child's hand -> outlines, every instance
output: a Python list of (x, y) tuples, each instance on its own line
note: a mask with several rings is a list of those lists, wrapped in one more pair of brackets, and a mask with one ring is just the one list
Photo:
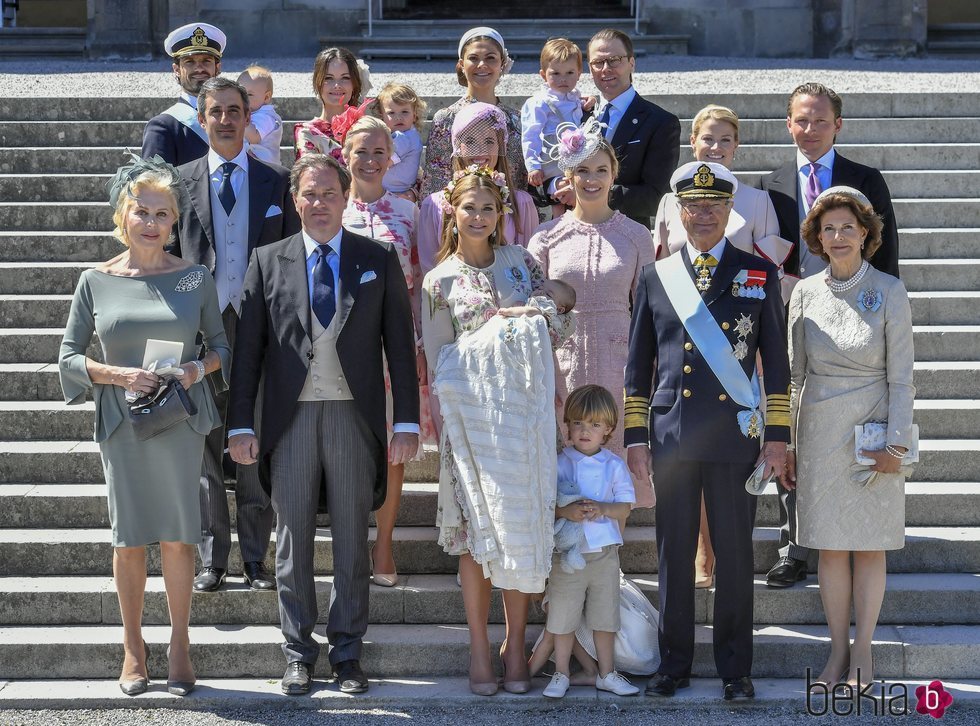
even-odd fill
[(592, 519), (590, 506), (586, 500), (580, 500), (565, 506), (556, 508), (556, 518), (563, 518), (567, 520), (580, 523), (585, 520)]
[(597, 102), (597, 97), (593, 96), (587, 96), (582, 99), (582, 107), (584, 112), (591, 111), (595, 106)]
[(535, 186), (541, 186), (544, 180), (543, 172), (540, 170), (536, 170), (528, 172), (528, 181), (530, 185)]

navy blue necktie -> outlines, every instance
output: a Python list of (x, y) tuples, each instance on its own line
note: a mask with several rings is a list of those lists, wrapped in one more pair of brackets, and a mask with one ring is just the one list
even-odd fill
[(318, 246), (319, 258), (313, 269), (312, 302), (312, 308), (317, 318), (324, 329), (328, 328), (336, 312), (335, 285), (334, 274), (328, 262), (329, 255), (334, 254), (332, 249), (328, 244)]
[(603, 126), (602, 131), (604, 137), (608, 139), (609, 133), (609, 125), (612, 105), (611, 103), (607, 103), (604, 108), (602, 113), (599, 119), (599, 123)]
[(231, 215), (236, 199), (234, 190), (231, 181), (231, 177), (234, 171), (238, 168), (236, 164), (232, 162), (226, 162), (221, 165), (222, 176), (218, 191), (218, 197), (227, 215)]

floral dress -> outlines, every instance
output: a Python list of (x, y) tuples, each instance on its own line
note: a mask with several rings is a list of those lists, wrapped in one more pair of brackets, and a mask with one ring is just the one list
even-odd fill
[[(377, 240), (391, 243), (398, 253), (400, 263), (410, 295), (417, 341), (421, 339), (421, 324), (419, 312), (420, 291), (422, 276), (420, 270), (416, 234), (419, 210), (412, 202), (387, 192), (375, 202), (360, 202), (351, 196), (343, 216), (343, 226), (352, 232)], [(420, 383), (420, 443), (436, 445), (437, 438), (430, 407), (428, 385)], [(385, 377), (389, 437), (392, 429), (392, 410), (391, 385), (386, 368)]]
[[(490, 266), (483, 268), (471, 267), (455, 255), (446, 259), (426, 275), (423, 282), (421, 306), (423, 339), (426, 351), (430, 380), (434, 380), (434, 372), (443, 346), (453, 343), (461, 334), (477, 330), (496, 315), (500, 308), (526, 305), (531, 297), (542, 290), (544, 276), (540, 266), (524, 248), (514, 245), (494, 246), (495, 260)], [(574, 315), (558, 315), (545, 310), (552, 346), (560, 346), (574, 332)], [(440, 532), (440, 543), (448, 554), (459, 555), (472, 551), (468, 541), (468, 530), (465, 523), (460, 527)], [(457, 500), (462, 500), (451, 449), (443, 432), (440, 448), (442, 469), (447, 472)], [(441, 512), (437, 517), (437, 526), (441, 521)]]
[(296, 124), (294, 128), (294, 137), (297, 159), (308, 153), (319, 153), (331, 155), (340, 163), (346, 167), (342, 154), (341, 144), (335, 139), (330, 122), (319, 118), (315, 118), (310, 121)]
[[(422, 196), (426, 197), (434, 192), (442, 190), (450, 180), (452, 167), (451, 162), (452, 152), (451, 129), (457, 112), (465, 105), (473, 103), (475, 99), (464, 96), (450, 106), (440, 110), (434, 115), (427, 141), (425, 160), (428, 173)], [(507, 141), (506, 156), (514, 187), (519, 190), (527, 189), (527, 173), (522, 153), (520, 111), (498, 103), (498, 108), (505, 113), (507, 124)]]

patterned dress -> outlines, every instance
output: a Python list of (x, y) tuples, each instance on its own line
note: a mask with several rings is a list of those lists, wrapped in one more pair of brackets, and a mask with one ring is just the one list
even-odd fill
[(335, 139), (329, 122), (319, 118), (315, 118), (310, 121), (296, 124), (294, 128), (294, 139), (297, 159), (308, 153), (319, 153), (332, 155), (341, 165), (347, 167), (342, 155), (340, 143)]
[[(545, 277), (569, 283), (576, 291), (576, 333), (555, 351), (567, 393), (585, 384), (600, 384), (612, 393), (617, 402), (620, 426), (623, 420), (623, 389), (627, 356), (632, 296), (644, 265), (654, 261), (654, 250), (650, 230), (619, 212), (601, 224), (591, 224), (580, 221), (570, 212), (543, 225), (531, 239), (528, 250), (540, 266)], [(648, 483), (635, 482), (637, 507), (652, 506), (652, 492)], [(626, 457), (620, 428), (605, 446), (618, 456)]]
[[(495, 246), (495, 260), (488, 268), (478, 268), (468, 265), (456, 256), (452, 256), (442, 262), (424, 277), (421, 306), (423, 337), (430, 374), (432, 380), (442, 347), (452, 343), (462, 334), (476, 330), (495, 317), (499, 308), (525, 305), (533, 294), (541, 290), (545, 278), (538, 263), (521, 246)], [(458, 526), (442, 526), (443, 508), (441, 504), (436, 523), (440, 526), (440, 543), (450, 555), (460, 555), (471, 551), (465, 520)], [(440, 446), (441, 456), (440, 501), (445, 501), (443, 488), (450, 487), (453, 491), (448, 494), (461, 500), (451, 447), (443, 436)], [(552, 345), (557, 347), (571, 334), (575, 323), (572, 315), (547, 315)]]
[[(451, 178), (451, 161), (452, 153), (451, 130), (457, 112), (465, 105), (472, 103), (476, 100), (465, 96), (450, 106), (435, 113), (427, 140), (426, 153), (426, 164), (428, 175), (423, 191), (423, 196), (427, 196), (444, 188)], [(519, 190), (527, 189), (527, 173), (522, 153), (520, 111), (498, 103), (498, 108), (505, 113), (507, 121), (507, 143), (506, 156), (514, 187)]]
[[(352, 195), (343, 216), (343, 226), (354, 233), (392, 244), (397, 251), (412, 303), (413, 315), (417, 340), (421, 340), (421, 323), (419, 311), (420, 292), (422, 277), (420, 270), (416, 234), (419, 210), (412, 202), (387, 192), (376, 201), (368, 203), (355, 200)], [(420, 443), (433, 445), (438, 443), (429, 402), (428, 384), (420, 384)], [(389, 437), (391, 433), (392, 415), (391, 385), (386, 368), (385, 377)]]

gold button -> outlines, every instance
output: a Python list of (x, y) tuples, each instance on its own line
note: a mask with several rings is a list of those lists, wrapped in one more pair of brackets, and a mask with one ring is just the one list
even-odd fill
[(727, 399), (727, 395), (725, 394), (720, 394), (718, 398), (720, 402), (721, 401), (726, 401)]
[(693, 369), (690, 365), (685, 365), (683, 368), (684, 373), (689, 374), (691, 373)]
[(693, 350), (693, 344), (690, 342), (686, 342), (684, 345), (685, 350), (689, 351)]
[(691, 397), (692, 393), (692, 391), (688, 389), (684, 389), (681, 394), (686, 398)]
[(728, 330), (730, 327), (729, 323), (727, 322), (723, 322), (721, 326), (723, 330)]

